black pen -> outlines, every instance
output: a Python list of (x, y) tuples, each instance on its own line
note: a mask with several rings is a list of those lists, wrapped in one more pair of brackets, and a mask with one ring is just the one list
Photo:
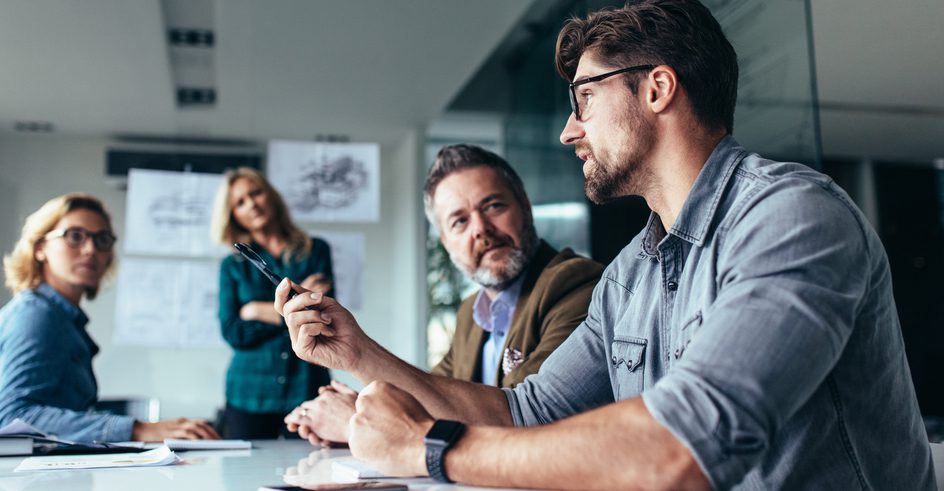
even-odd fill
[[(233, 243), (236, 250), (268, 278), (274, 286), (278, 287), (282, 280), (282, 278), (275, 274), (268, 266), (262, 257), (257, 254), (249, 245), (242, 243)], [(290, 292), (288, 298), (289, 300), (293, 298), (298, 294), (295, 290), (290, 288)], [(315, 310), (315, 306), (308, 306), (305, 310)]]

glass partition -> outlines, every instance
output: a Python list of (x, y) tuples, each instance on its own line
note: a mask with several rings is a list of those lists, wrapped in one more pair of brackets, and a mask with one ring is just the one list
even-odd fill
[[(495, 147), (521, 175), (532, 202), (539, 235), (556, 248), (570, 247), (607, 264), (644, 224), (649, 212), (643, 200), (631, 198), (603, 206), (591, 205), (584, 195), (582, 165), (572, 148), (561, 144), (558, 137), (570, 113), (566, 82), (559, 77), (553, 64), (557, 32), (568, 17), (609, 6), (622, 6), (624, 1), (587, 1), (539, 2), (451, 104), (450, 112), (481, 111), (494, 115), (501, 129)], [(736, 109), (734, 135), (746, 149), (774, 158), (799, 161), (816, 168), (821, 164), (814, 66), (811, 47), (810, 7), (807, 0), (706, 0), (705, 4), (712, 10), (738, 53), (740, 70), (738, 105)], [(429, 340), (449, 338), (441, 334), (441, 316), (430, 316), (439, 319), (431, 329)], [(430, 267), (451, 267), (448, 261), (436, 260), (433, 255), (437, 241), (431, 242)], [(442, 347), (431, 349), (430, 363), (434, 363)], [(431, 271), (430, 280), (451, 276)], [(465, 291), (475, 291), (474, 285), (465, 284)], [(438, 305), (439, 312), (454, 307)], [(461, 140), (461, 134), (451, 134), (452, 139)], [(431, 293), (438, 286), (430, 284)], [(449, 288), (453, 293), (463, 288)]]

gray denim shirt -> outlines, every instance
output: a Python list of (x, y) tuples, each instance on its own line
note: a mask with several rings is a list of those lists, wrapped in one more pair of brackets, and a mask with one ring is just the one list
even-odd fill
[(641, 396), (651, 414), (689, 448), (715, 489), (935, 489), (932, 461), (907, 362), (894, 300), (888, 261), (878, 237), (848, 196), (826, 176), (799, 164), (775, 162), (745, 152), (730, 136), (720, 142), (700, 173), (672, 229), (666, 233), (657, 214), (608, 267), (593, 294), (588, 317), (536, 373), (514, 389), (505, 389), (516, 426), (544, 424), (608, 403)]

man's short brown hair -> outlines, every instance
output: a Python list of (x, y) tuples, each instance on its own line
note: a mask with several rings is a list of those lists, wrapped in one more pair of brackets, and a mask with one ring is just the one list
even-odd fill
[[(728, 134), (733, 131), (733, 120), (737, 94), (738, 67), (736, 54), (717, 21), (706, 7), (696, 0), (645, 0), (628, 4), (618, 9), (609, 8), (591, 13), (584, 19), (572, 18), (563, 26), (557, 41), (556, 63), (558, 71), (567, 81), (572, 81), (581, 56), (586, 52), (593, 52), (599, 60), (615, 69), (644, 64), (668, 65), (676, 72), (680, 85), (685, 89), (697, 118), (708, 127), (723, 125)], [(626, 80), (634, 94), (641, 74), (629, 73)]]

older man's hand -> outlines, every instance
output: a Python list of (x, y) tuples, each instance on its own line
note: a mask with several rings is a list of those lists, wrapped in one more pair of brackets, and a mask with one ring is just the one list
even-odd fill
[(355, 413), (355, 403), (357, 396), (357, 392), (341, 382), (332, 381), (330, 385), (321, 387), (317, 398), (304, 402), (285, 417), (284, 421), (290, 431), (297, 431), (301, 437), (309, 440), (312, 444), (331, 447), (342, 446), (348, 442), (348, 425), (350, 417)]

